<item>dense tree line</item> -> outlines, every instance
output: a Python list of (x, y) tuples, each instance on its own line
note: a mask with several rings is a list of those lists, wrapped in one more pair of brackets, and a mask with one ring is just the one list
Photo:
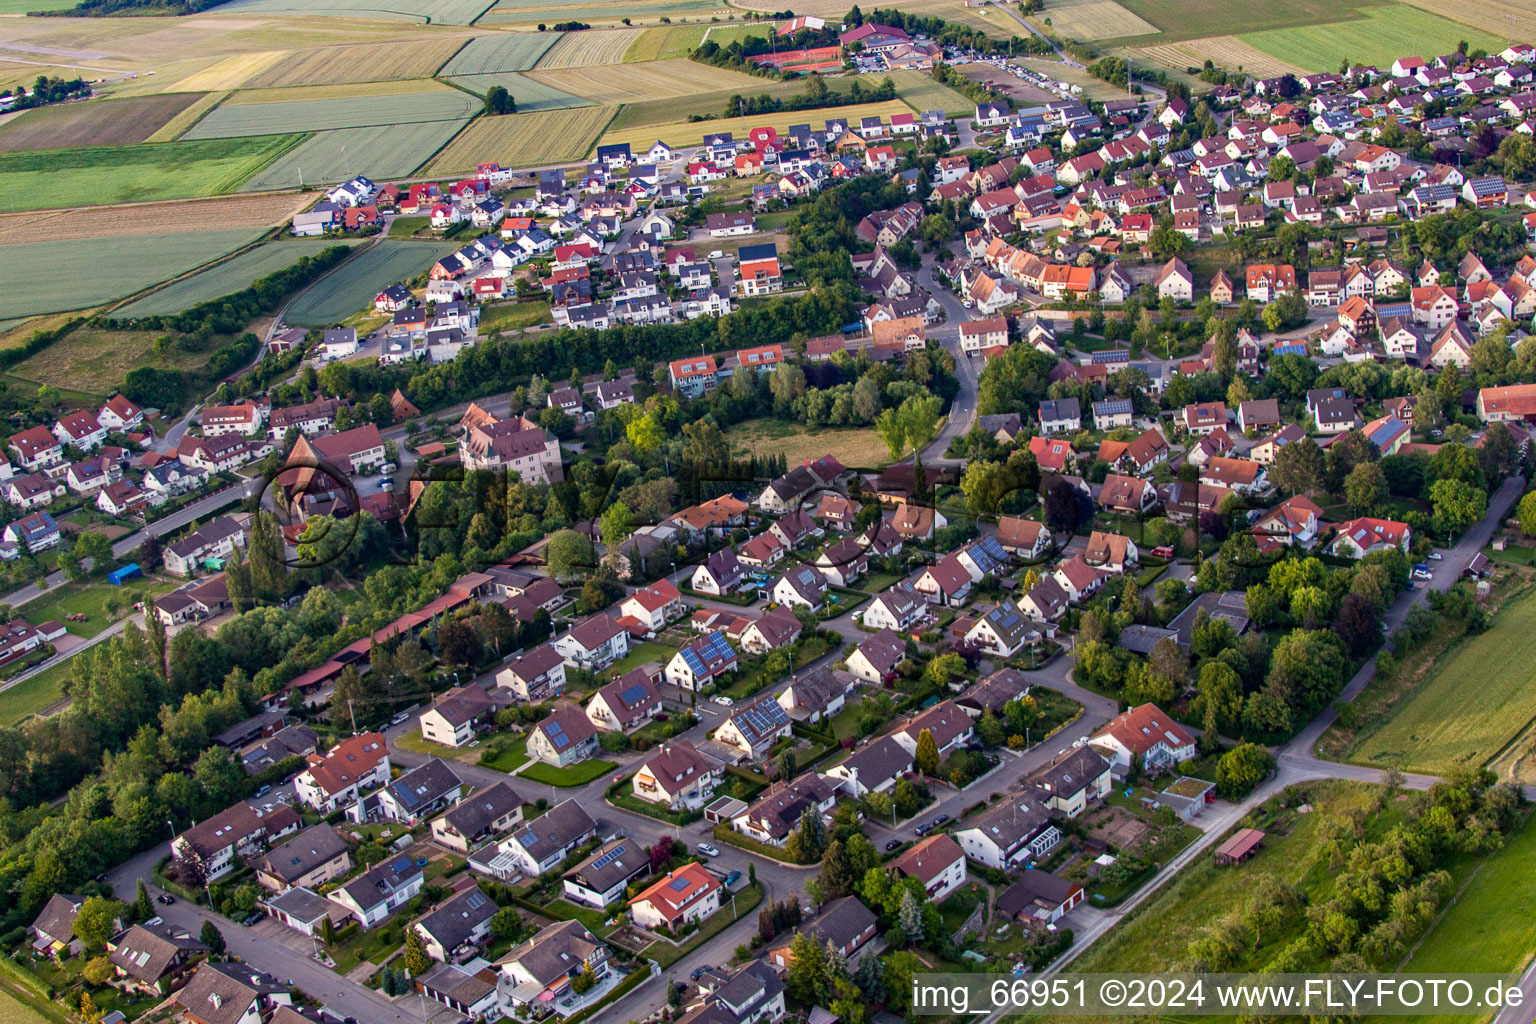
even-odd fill
[(7, 96), (16, 97), (10, 108), (17, 111), (61, 102), (72, 99), (89, 97), (92, 92), (90, 84), (78, 77), (68, 80), (40, 74), (35, 80), (30, 91), (25, 87), (17, 85), (14, 91), (9, 88), (0, 91), (0, 97)]

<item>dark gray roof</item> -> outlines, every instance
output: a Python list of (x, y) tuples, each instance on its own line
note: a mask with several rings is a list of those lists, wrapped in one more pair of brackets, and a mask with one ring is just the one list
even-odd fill
[(477, 927), (488, 921), (498, 910), (496, 903), (476, 886), (462, 891), (416, 922), (417, 926), (426, 932), (446, 951), (450, 952), (469, 939)]
[(555, 852), (568, 846), (580, 837), (595, 831), (597, 825), (583, 807), (575, 799), (569, 799), (551, 808), (548, 812), (517, 830), (512, 836), (536, 863), (542, 863)]
[(997, 897), (996, 907), (999, 912), (1011, 916), (1016, 916), (1039, 903), (1054, 907), (1064, 904), (1078, 886), (1074, 883), (1040, 870), (1030, 869), (1022, 873), (1018, 882)]
[(525, 802), (507, 783), (499, 782), (494, 785), (466, 798), (442, 816), (454, 830), (468, 839), (473, 839), (489, 829), (493, 822), (505, 816)]
[(887, 735), (856, 751), (843, 762), (844, 766), (857, 771), (860, 784), (872, 788), (912, 768), (914, 756), (892, 738)]
[(81, 895), (53, 894), (33, 923), (33, 928), (41, 935), (45, 935), (54, 940), (67, 943), (71, 941), (73, 925), (79, 909), (86, 898)]
[(267, 1003), (270, 996), (289, 991), (277, 979), (244, 964), (228, 963), (206, 963), (199, 967), (175, 1000), (202, 1024), (238, 1024), (254, 1002)]
[(1086, 745), (1074, 749), (1065, 755), (1030, 774), (1025, 782), (1050, 794), (1068, 796), (1077, 792), (1110, 767), (1109, 762), (1090, 747)]
[(271, 849), (253, 863), (255, 868), (291, 884), (304, 875), (348, 851), (348, 844), (331, 825), (322, 823), (300, 833), (289, 841)]
[(388, 792), (402, 808), (413, 812), (444, 798), (446, 794), (463, 785), (462, 781), (449, 765), (440, 758), (434, 758), (404, 774), (388, 785)]
[(595, 892), (605, 892), (626, 881), (643, 871), (649, 871), (649, 859), (642, 847), (634, 839), (622, 838), (602, 845), (564, 876)]
[(544, 928), (527, 941), (511, 949), (497, 963), (517, 963), (540, 984), (546, 985), (571, 972), (575, 965), (587, 959), (601, 945), (578, 921), (564, 921)]
[(839, 948), (846, 947), (863, 932), (871, 926), (877, 924), (877, 917), (857, 898), (850, 896), (828, 904), (821, 915), (806, 930), (821, 943), (831, 942)]

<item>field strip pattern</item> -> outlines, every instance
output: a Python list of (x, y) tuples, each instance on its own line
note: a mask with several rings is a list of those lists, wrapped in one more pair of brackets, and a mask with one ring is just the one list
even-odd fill
[(316, 327), (337, 323), (370, 304), (375, 295), (388, 285), (422, 273), (438, 259), (455, 248), (451, 243), (385, 241), (374, 245), (308, 288), (295, 299), (285, 315), (285, 321), (299, 326)]
[(483, 97), (490, 88), (499, 85), (506, 88), (515, 101), (518, 112), (529, 112), (569, 108), (591, 105), (591, 100), (566, 92), (517, 72), (509, 71), (457, 76), (446, 80)]
[(130, 145), (146, 141), (186, 109), (205, 97), (201, 93), (174, 93), (117, 99), (104, 99), (39, 107), (24, 111), (22, 116), (0, 127), (0, 152), (40, 149), (55, 149), (107, 145)]
[(1219, 67), (1235, 70), (1242, 67), (1244, 73), (1260, 77), (1276, 77), (1286, 74), (1303, 75), (1307, 70), (1275, 57), (1233, 36), (1217, 36), (1154, 46), (1130, 48), (1114, 52), (1120, 56), (1128, 56), (1137, 63), (1151, 63), (1179, 71), (1192, 67), (1200, 68), (1207, 58)]
[(1479, 0), (1475, 3), (1467, 3), (1462, 0), (1405, 0), (1411, 5), (1498, 35), (1507, 35), (1513, 28), (1529, 26), (1536, 17), (1536, 0)]
[(170, 233), (104, 238), (92, 244), (93, 265), (89, 274), (60, 274), (57, 269), (78, 258), (80, 242), (53, 240), (0, 246), (0, 276), (8, 285), (0, 295), (0, 318), (91, 307), (111, 299), (127, 295), (193, 269), (249, 243), (260, 233), (249, 229), (226, 229), (213, 231)]
[(1112, 0), (1050, 0), (1047, 13), (1052, 20), (1052, 28), (1062, 36), (1086, 41), (1158, 32), (1158, 28)]
[(288, 221), (292, 215), (306, 208), (316, 197), (314, 193), (287, 193), (258, 196), (235, 196), (0, 215), (0, 245), (33, 241), (41, 234), (56, 241), (162, 234), (167, 224), (185, 231), (228, 229), (264, 229)]
[(212, 111), (183, 136), (188, 139), (208, 139), (405, 124), (423, 122), (462, 120), (473, 115), (479, 105), (474, 98), (458, 90), (445, 89), (441, 91), (400, 96), (375, 96), (336, 100), (318, 100), (222, 106)]
[(562, 33), (502, 33), (472, 38), (436, 72), (443, 78), (503, 72), (513, 72), (531, 70), (543, 55), (563, 37)]
[(243, 89), (233, 93), (227, 105), (234, 107), (281, 103), (350, 101), (365, 98), (388, 97), (413, 97), (425, 94), (442, 94), (451, 92), (451, 88), (431, 78), (275, 88)]
[(209, 111), (216, 107), (231, 94), (227, 91), (209, 93), (184, 109), (145, 140), (147, 142), (169, 142), (174, 140), (196, 123)]
[(613, 118), (617, 108), (592, 106), (562, 111), (550, 111), (477, 118), (426, 165), (423, 172), (428, 175), (447, 174), (473, 170), (478, 163), (494, 161), (506, 167), (521, 168), (576, 161), (585, 157)]
[(175, 83), (176, 91), (199, 92), (237, 89), (246, 84), (253, 77), (264, 72), (288, 56), (290, 51), (284, 49), (226, 56), (204, 70), (192, 74)]
[(589, 30), (562, 34), (558, 41), (541, 55), (533, 67), (542, 70), (571, 69), (599, 65), (618, 65), (623, 63), (625, 53), (646, 31), (641, 29), (619, 29), (615, 30)]
[(1360, 10), (1361, 18), (1334, 23), (1242, 33), (1239, 40), (1279, 59), (1314, 72), (1336, 71), (1341, 61), (1385, 66), (1400, 55), (1411, 53), (1444, 53), (1454, 51), (1462, 39), (1472, 47), (1496, 51), (1504, 47), (1504, 40), (1415, 7), (1397, 5)]
[(537, 70), (527, 73), (535, 80), (569, 93), (580, 95), (600, 104), (612, 104), (682, 97), (701, 92), (736, 90), (748, 95), (760, 87), (760, 80), (740, 73), (718, 69), (687, 60), (668, 60), (626, 65), (619, 64), (566, 70)]
[(264, 191), (343, 181), (357, 174), (363, 174), (378, 180), (408, 175), (451, 139), (469, 122), (465, 119), (449, 121), (433, 121), (319, 132), (249, 177), (241, 186), (242, 191)]
[(663, 17), (696, 19), (707, 16), (725, 16), (729, 9), (718, 0), (633, 0), (627, 3), (598, 6), (591, 2), (580, 6), (551, 6), (544, 0), (542, 6), (532, 7), (525, 3), (511, 3), (501, 0), (475, 24), (495, 24), (516, 23), (530, 25), (541, 23), (549, 25), (574, 20), (592, 24), (620, 27), (622, 17), (633, 21), (658, 20)]
[(430, 77), (455, 54), (464, 41), (460, 35), (414, 41), (406, 46), (393, 43), (381, 43), (318, 47), (297, 52), (244, 83), (249, 88), (266, 88), (340, 84)]
[(334, 245), (357, 245), (360, 239), (306, 239), (267, 242), (239, 254), (214, 266), (173, 282), (107, 314), (115, 318), (131, 318), (168, 315), (182, 312), (202, 302), (213, 300), (246, 288), (255, 281)]
[(360, 18), (373, 18), (448, 25), (469, 25), (489, 6), (484, 0), (381, 0), (376, 4), (370, 4), (365, 0), (228, 0), (218, 6), (219, 13), (283, 13)]

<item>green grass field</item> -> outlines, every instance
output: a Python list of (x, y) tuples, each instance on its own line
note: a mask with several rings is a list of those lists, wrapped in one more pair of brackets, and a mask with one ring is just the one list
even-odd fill
[(511, 71), (522, 71), (531, 69), (542, 55), (560, 38), (561, 32), (532, 33), (510, 33), (472, 38), (437, 72), (440, 77), (449, 77)]
[(375, 245), (299, 295), (285, 316), (286, 321), (295, 325), (317, 327), (338, 323), (370, 304), (377, 293), (388, 285), (424, 273), (438, 258), (456, 248), (450, 244), (427, 242), (386, 241)]
[(63, 686), (69, 677), (71, 663), (67, 660), (51, 666), (0, 693), (0, 725), (13, 725), (43, 712), (64, 698)]
[(112, 317), (131, 318), (179, 313), (195, 305), (242, 290), (258, 279), (296, 263), (300, 258), (313, 255), (330, 246), (356, 244), (357, 239), (304, 239), (265, 243), (206, 270), (171, 284), (112, 312)]
[(482, 97), (493, 86), (500, 85), (507, 89), (515, 101), (519, 112), (531, 112), (543, 110), (562, 109), (591, 105), (592, 101), (569, 93), (514, 71), (453, 76), (447, 80)]
[[(1262, 4), (1236, 4), (1223, 0), (1119, 0), (1122, 7), (1159, 29), (1157, 34), (1121, 37), (1115, 41), (1121, 45), (1148, 44), (1183, 39), (1206, 37), (1337, 22), (1372, 0), (1288, 0), (1284, 3)], [(1414, 47), (1402, 52), (1418, 52)], [(1049, 1), (1044, 15), (1049, 15)]]
[(433, 121), (376, 127), (341, 129), (316, 133), (247, 179), (242, 186), (242, 191), (259, 191), (298, 187), (301, 183), (310, 184), (343, 181), (358, 173), (365, 174), (376, 180), (406, 176), (451, 139), (468, 121)]
[(1520, 830), (1506, 839), (1504, 848), (1474, 865), (1450, 907), (1401, 968), (1406, 973), (1430, 973), (1473, 969), (1491, 973), (1518, 973), (1536, 953), (1536, 888), (1528, 884), (1536, 869), (1536, 818), (1528, 818)]
[(1419, 690), (1401, 703), (1392, 718), (1350, 751), (1349, 760), (1378, 767), (1401, 764), (1405, 769), (1439, 773), (1457, 764), (1483, 765), (1522, 733), (1536, 716), (1536, 687), (1532, 687), (1528, 656), (1529, 639), (1536, 631), (1536, 593), (1510, 603), (1494, 617), (1491, 627), (1483, 634), (1468, 641), (1442, 662), (1438, 670)]
[[(111, 299), (124, 296), (198, 267), (253, 240), (261, 232), (248, 229), (100, 238), (88, 244), (91, 253), (89, 270), (79, 264), (82, 244), (78, 241), (49, 241), (0, 246), (0, 279), (7, 283), (0, 291), (0, 318), (91, 307)], [(65, 273), (59, 269), (74, 265), (79, 272)]]
[(831, 453), (849, 467), (871, 467), (883, 465), (890, 460), (889, 450), (872, 428), (853, 428), (809, 430), (797, 425), (769, 419), (745, 420), (726, 431), (726, 439), (734, 451), (779, 455), (783, 454), (793, 465)]
[(1328, 24), (1311, 24), (1260, 31), (1244, 31), (1238, 39), (1281, 60), (1312, 71), (1336, 71), (1341, 61), (1384, 66), (1403, 54), (1452, 52), (1463, 39), (1475, 48), (1485, 48), (1495, 52), (1505, 46), (1505, 40), (1438, 15), (1409, 6), (1390, 6), (1360, 10), (1361, 18)]
[(482, 315), (480, 323), (480, 331), (484, 335), (496, 332), (517, 330), (550, 321), (550, 305), (546, 302), (520, 302), (516, 303), (500, 303), (482, 307)]
[[(736, 89), (701, 92), (672, 98), (648, 100), (624, 104), (610, 126), (610, 132), (656, 125), (672, 125), (691, 116), (721, 117), (732, 100), (744, 91)], [(805, 94), (806, 86), (803, 81), (765, 81), (745, 92), (751, 95), (766, 95), (782, 99)], [(783, 113), (794, 122), (808, 122), (818, 127), (826, 118), (841, 116), (840, 109), (836, 107)], [(904, 76), (912, 76), (909, 82), (915, 93), (917, 78), (943, 92), (952, 92), (921, 72), (898, 72), (892, 76), (900, 88)], [(846, 96), (853, 79), (826, 79), (828, 90)], [(971, 110), (970, 102), (961, 97), (961, 105), (957, 110)], [(711, 129), (709, 125), (699, 125), (700, 134)], [(918, 110), (933, 108), (919, 106), (913, 101)]]
[[(939, 82), (925, 71), (899, 70), (888, 73), (897, 88), (898, 96), (918, 111), (938, 109), (955, 116), (963, 115), (973, 111), (975, 105), (962, 94)], [(835, 111), (828, 111), (828, 114), (835, 115)]]
[(250, 176), (298, 144), (302, 135), (276, 135), (247, 139), (224, 139), (0, 154), (0, 193), (6, 197), (2, 207), (16, 211), (75, 206), (88, 206), (209, 196), (235, 191)]
[(625, 62), (638, 62), (674, 58), (685, 58), (707, 38), (722, 46), (754, 36), (766, 38), (770, 28), (762, 25), (713, 25), (667, 26), (649, 29), (631, 45), (624, 55)]
[(207, 139), (410, 124), (420, 122), (461, 121), (477, 112), (475, 99), (456, 89), (442, 88), (426, 92), (265, 103), (225, 104), (213, 110), (183, 135), (184, 139)]

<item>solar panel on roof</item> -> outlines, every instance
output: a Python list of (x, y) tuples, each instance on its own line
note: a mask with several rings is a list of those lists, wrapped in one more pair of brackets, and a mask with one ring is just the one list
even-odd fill
[(637, 684), (626, 689), (620, 694), (620, 700), (628, 707), (632, 707), (644, 700), (647, 695), (647, 690), (645, 686)]
[(602, 869), (615, 861), (624, 855), (627, 851), (627, 846), (621, 845), (604, 854), (591, 864), (593, 870)]
[(684, 891), (690, 887), (692, 883), (688, 878), (675, 878), (670, 884), (670, 888), (678, 892)]

